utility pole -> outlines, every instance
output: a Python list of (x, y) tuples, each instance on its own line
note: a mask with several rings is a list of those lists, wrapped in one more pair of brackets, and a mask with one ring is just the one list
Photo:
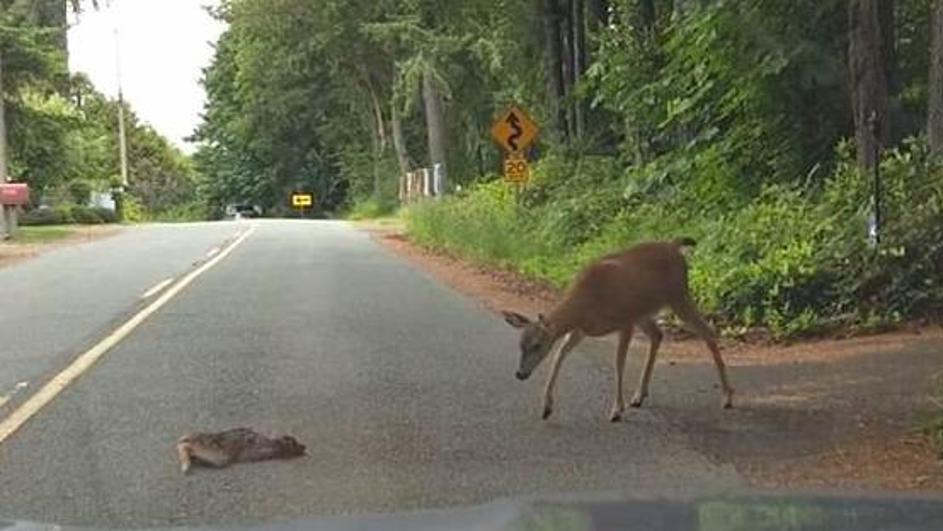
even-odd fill
[(126, 192), (129, 184), (128, 177), (127, 146), (123, 92), (121, 80), (121, 63), (119, 31), (117, 25), (114, 29), (116, 68), (118, 103), (118, 128), (121, 183), (118, 191), (114, 196), (117, 216), (120, 221), (124, 220), (123, 203), (123, 196)]
[[(0, 183), (5, 183), (11, 181), (8, 173), (7, 156), (6, 128), (5, 117), (5, 105), (2, 98), (3, 92), (3, 60), (2, 53), (0, 53)], [(12, 238), (17, 228), (17, 207), (12, 205), (0, 205), (0, 235), (0, 239), (5, 239)]]

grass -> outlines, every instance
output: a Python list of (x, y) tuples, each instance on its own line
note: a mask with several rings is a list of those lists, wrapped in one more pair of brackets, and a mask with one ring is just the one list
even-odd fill
[(49, 243), (64, 239), (74, 234), (76, 230), (76, 226), (56, 225), (49, 225), (45, 226), (33, 226), (19, 227), (16, 235), (13, 239), (14, 243), (29, 244), (38, 244)]
[(396, 207), (394, 203), (390, 202), (382, 202), (372, 198), (356, 202), (347, 213), (346, 218), (352, 221), (374, 220), (392, 217), (396, 217)]

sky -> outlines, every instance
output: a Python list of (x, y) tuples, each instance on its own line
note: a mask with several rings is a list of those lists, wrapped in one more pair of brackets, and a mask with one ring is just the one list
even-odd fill
[(117, 71), (115, 31), (117, 25), (120, 45), (121, 83), (124, 95), (140, 119), (148, 123), (186, 152), (192, 152), (193, 146), (183, 141), (198, 125), (206, 94), (199, 83), (202, 68), (210, 63), (213, 52), (212, 45), (224, 29), (223, 25), (209, 16), (201, 6), (218, 4), (216, 0), (111, 0), (98, 11), (88, 9), (72, 19), (69, 34), (69, 64), (71, 72), (85, 72), (100, 91), (114, 98), (117, 94)]

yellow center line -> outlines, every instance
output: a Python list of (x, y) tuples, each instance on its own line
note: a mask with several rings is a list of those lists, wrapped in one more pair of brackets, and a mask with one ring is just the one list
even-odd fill
[(85, 372), (106, 353), (119, 343), (150, 316), (166, 304), (198, 277), (213, 267), (225, 258), (254, 231), (255, 226), (251, 226), (243, 232), (229, 245), (212, 259), (182, 278), (153, 302), (137, 313), (94, 346), (80, 355), (67, 367), (55, 376), (7, 417), (0, 422), (0, 444), (10, 437), (32, 417), (59, 395), (66, 387)]
[(163, 280), (158, 283), (141, 295), (141, 299), (147, 299), (151, 297), (162, 290), (173, 282), (174, 278), (168, 278)]

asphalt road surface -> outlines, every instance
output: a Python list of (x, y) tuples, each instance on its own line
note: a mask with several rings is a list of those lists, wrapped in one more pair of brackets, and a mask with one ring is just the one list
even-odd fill
[[(554, 419), (540, 421), (540, 394), (546, 366), (527, 383), (516, 382), (516, 334), (499, 319), (373, 242), (369, 236), (342, 222), (254, 221), (133, 228), (114, 238), (63, 249), (0, 271), (0, 396), (11, 397), (0, 409), (0, 421), (22, 406), (42, 383), (152, 300), (141, 297), (154, 286), (197, 269), (249, 225), (255, 229), (214, 266), (197, 277), (40, 410), (0, 446), (0, 518), (92, 526), (133, 527), (264, 522), (304, 517), (464, 506), (509, 496), (613, 491), (634, 494), (699, 493), (743, 485), (733, 469), (701, 454), (657, 406), (630, 412), (621, 424), (606, 421), (613, 386), (608, 347), (586, 343), (566, 363), (558, 389)], [(219, 471), (201, 469), (181, 476), (172, 445), (187, 431), (224, 429), (239, 426), (291, 433), (309, 446), (309, 455), (298, 460), (239, 465)], [(671, 372), (671, 389), (679, 389), (679, 407), (720, 415), (712, 371), (705, 367)], [(640, 360), (635, 355), (626, 375), (630, 394)], [(652, 386), (668, 386), (658, 372)]]

